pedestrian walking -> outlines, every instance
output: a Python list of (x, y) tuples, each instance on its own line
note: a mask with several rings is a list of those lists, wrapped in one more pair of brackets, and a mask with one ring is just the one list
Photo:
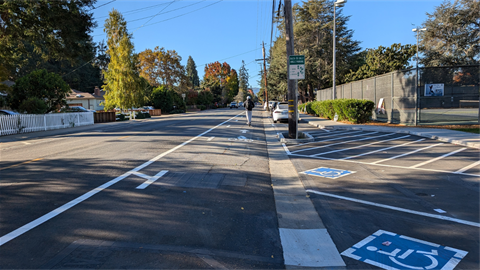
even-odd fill
[(252, 111), (255, 106), (250, 96), (247, 96), (247, 100), (244, 104), (244, 106), (246, 110), (246, 113), (247, 123), (250, 127), (251, 125), (252, 115)]

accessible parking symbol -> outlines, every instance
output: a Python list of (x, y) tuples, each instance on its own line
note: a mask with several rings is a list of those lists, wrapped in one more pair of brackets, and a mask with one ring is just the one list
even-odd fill
[(381, 230), (379, 230), (340, 254), (385, 269), (404, 269), (427, 270), (434, 269), (451, 270), (465, 257), (468, 252), (409, 237)]
[(309, 170), (302, 172), (304, 174), (322, 177), (334, 179), (337, 178), (350, 174), (355, 173), (354, 171), (350, 171), (337, 169), (322, 167), (320, 167), (315, 169)]

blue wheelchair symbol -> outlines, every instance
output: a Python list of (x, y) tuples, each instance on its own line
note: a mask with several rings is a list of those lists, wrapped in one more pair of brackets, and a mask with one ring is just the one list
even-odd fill
[(318, 168), (302, 172), (304, 174), (311, 175), (328, 178), (335, 179), (349, 174), (356, 173), (353, 171), (342, 170), (329, 168), (321, 167), (319, 168)]
[(344, 251), (342, 255), (385, 269), (393, 270), (398, 269), (430, 270), (434, 269), (451, 270), (465, 257), (468, 252), (460, 250), (405, 236), (381, 230), (377, 232), (361, 241), (352, 247)]

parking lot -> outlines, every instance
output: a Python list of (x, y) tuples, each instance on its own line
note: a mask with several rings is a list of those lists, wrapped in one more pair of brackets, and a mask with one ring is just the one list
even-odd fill
[[(331, 130), (317, 128), (301, 123), (298, 130), (315, 137), (314, 141), (301, 144), (285, 144), (284, 148), (298, 172), (307, 193), (332, 238), (348, 269), (479, 269), (479, 193), (480, 171), (479, 150), (405, 133), (338, 129)], [(286, 132), (288, 124), (275, 124), (278, 132)]]

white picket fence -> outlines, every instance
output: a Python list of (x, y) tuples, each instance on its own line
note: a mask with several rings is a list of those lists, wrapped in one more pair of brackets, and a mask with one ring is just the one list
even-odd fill
[(93, 112), (82, 112), (78, 113), (59, 113), (36, 115), (30, 114), (8, 115), (0, 116), (0, 136), (22, 133), (67, 128), (80, 126), (93, 125), (94, 123), (94, 119)]

